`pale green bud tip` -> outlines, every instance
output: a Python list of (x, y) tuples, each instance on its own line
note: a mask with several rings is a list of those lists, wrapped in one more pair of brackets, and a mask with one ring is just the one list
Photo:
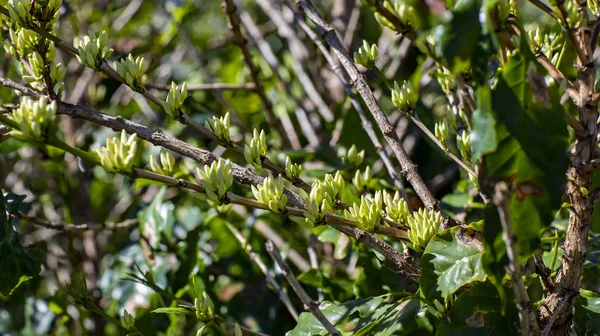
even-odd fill
[(265, 178), (262, 185), (252, 186), (252, 192), (255, 198), (262, 203), (268, 206), (271, 211), (278, 213), (286, 213), (287, 197), (283, 192), (284, 190), (284, 181), (281, 175), (278, 175), (276, 179), (271, 176)]
[(196, 315), (199, 320), (203, 322), (207, 322), (214, 319), (214, 304), (212, 300), (206, 292), (202, 292), (200, 298), (195, 298), (194, 302), (194, 306), (196, 310)]
[(159, 154), (160, 160), (160, 166), (154, 156), (150, 154), (150, 159), (149, 164), (152, 171), (158, 174), (169, 176), (172, 176), (173, 174), (175, 163), (175, 158), (170, 152), (165, 150), (166, 151), (161, 151), (160, 156)]
[(94, 70), (99, 71), (102, 63), (113, 53), (113, 49), (107, 46), (108, 38), (106, 31), (101, 31), (100, 33), (96, 33), (89, 31), (87, 35), (80, 39), (76, 37), (74, 40), (74, 45), (77, 49), (79, 53), (77, 57), (80, 63), (89, 67)]
[(129, 54), (128, 57), (116, 62), (115, 66), (118, 73), (122, 78), (126, 84), (136, 91), (142, 91), (145, 83), (146, 76), (144, 73), (144, 58), (142, 57), (133, 58), (132, 54)]
[(52, 122), (56, 113), (57, 107), (56, 101), (48, 102), (47, 98), (40, 98), (39, 100), (35, 101), (28, 97), (24, 97), (21, 102), (18, 108), (13, 110), (11, 116), (12, 120), (19, 124), (19, 128), (18, 131), (27, 139), (34, 141), (41, 141), (45, 137), (45, 133)]
[(419, 98), (417, 93), (412, 85), (411, 81), (404, 81), (401, 87), (394, 81), (394, 88), (392, 91), (392, 101), (395, 107), (399, 110), (404, 113), (411, 113), (415, 108)]
[(219, 158), (219, 161), (212, 162), (210, 166), (204, 166), (203, 169), (196, 168), (197, 179), (205, 191), (208, 200), (217, 204), (221, 204), (227, 201), (227, 192), (233, 182), (233, 176), (232, 165), (230, 161)]
[(187, 85), (184, 81), (180, 89), (173, 81), (171, 84), (171, 88), (164, 102), (162, 102), (163, 108), (168, 115), (175, 119), (180, 119), (183, 113), (182, 108), (183, 104), (187, 96)]
[(220, 118), (214, 117), (211, 119), (206, 121), (206, 127), (211, 130), (215, 135), (223, 144), (223, 145), (228, 146), (232, 144), (230, 136), (230, 115), (228, 111), (224, 116)]
[(356, 63), (361, 65), (367, 68), (371, 68), (375, 66), (375, 62), (377, 58), (378, 54), (378, 49), (376, 44), (371, 45), (365, 40), (363, 40), (363, 45), (359, 48), (358, 52), (354, 53), (354, 59)]
[(385, 210), (389, 217), (394, 221), (400, 223), (406, 223), (407, 218), (410, 214), (407, 202), (401, 197), (400, 193), (396, 192), (393, 198), (389, 193), (384, 193), (384, 202), (386, 207)]
[(358, 228), (368, 232), (373, 232), (380, 223), (382, 219), (383, 209), (383, 195), (382, 191), (377, 191), (372, 199), (362, 195), (360, 204), (355, 203), (349, 208), (351, 209), (345, 211), (345, 216), (350, 219), (355, 220)]
[(133, 328), (134, 326), (135, 320), (133, 316), (126, 310), (124, 310), (124, 312), (120, 319), (122, 326), (127, 330), (129, 330)]
[(352, 165), (355, 167), (359, 166), (364, 161), (365, 151), (363, 150), (359, 152), (358, 151), (355, 145), (352, 145), (346, 154), (345, 161), (346, 159), (347, 163)]
[(96, 151), (100, 159), (101, 164), (107, 172), (119, 172), (129, 174), (132, 172), (135, 156), (137, 152), (137, 136), (135, 133), (128, 137), (124, 129), (122, 131), (120, 137), (114, 137), (107, 140), (106, 146), (98, 149)]
[(422, 251), (437, 232), (442, 222), (442, 217), (440, 213), (432, 210), (421, 209), (420, 210), (407, 217), (407, 224), (409, 228), (408, 236), (411, 243), (411, 248), (416, 251)]
[(244, 150), (244, 156), (247, 162), (253, 166), (258, 169), (262, 167), (262, 159), (266, 157), (267, 148), (266, 145), (266, 137), (263, 129), (259, 133), (257, 129), (253, 129), (253, 136), (249, 144), (245, 145)]
[(285, 169), (286, 175), (292, 182), (296, 182), (300, 181), (300, 177), (303, 171), (303, 166), (298, 164), (294, 164), (289, 157), (286, 157), (286, 167)]

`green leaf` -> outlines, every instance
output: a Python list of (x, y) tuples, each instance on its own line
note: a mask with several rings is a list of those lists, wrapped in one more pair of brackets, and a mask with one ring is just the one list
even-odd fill
[(323, 275), (319, 270), (315, 269), (311, 269), (305, 272), (304, 272), (297, 277), (297, 280), (300, 282), (316, 288), (322, 288), (323, 286)]
[(594, 335), (600, 328), (600, 295), (591, 291), (580, 288), (580, 292), (576, 299), (574, 304), (575, 310), (573, 321), (574, 321), (574, 325), (577, 335)]
[(10, 223), (7, 212), (7, 206), (11, 208), (18, 208), (20, 202), (18, 198), (11, 198), (10, 204), (3, 192), (0, 192), (0, 271), (0, 294), (5, 295), (9, 295), (22, 283), (41, 273), (41, 266), (43, 258), (43, 253), (41, 249), (33, 247), (22, 247), (17, 234)]
[(151, 311), (153, 313), (176, 314), (174, 315), (193, 315), (195, 314), (192, 308), (176, 307), (162, 307)]
[(485, 281), (487, 276), (482, 267), (482, 246), (472, 235), (474, 231), (457, 227), (440, 232), (430, 241), (425, 250), (420, 263), (422, 274), (420, 284), (423, 295), (430, 301), (441, 298), (445, 301), (454, 293), (463, 286), (478, 281)]
[(484, 155), (495, 151), (497, 147), (496, 120), (496, 116), (492, 108), (491, 93), (490, 87), (486, 85), (480, 87), (477, 91), (477, 100), (478, 104), (477, 109), (474, 113), (472, 119), (472, 124), (473, 130), (470, 135), (473, 153), (472, 159), (475, 163)]
[(174, 223), (175, 221), (174, 212), (175, 206), (170, 202), (164, 202), (164, 195), (166, 191), (166, 187), (163, 186), (145, 210), (139, 212), (138, 217), (140, 221), (140, 230), (142, 233), (148, 240), (152, 248), (156, 249), (160, 242), (162, 233), (170, 240), (172, 239)]
[(450, 21), (443, 26), (441, 36), (441, 45), (442, 53), (451, 71), (456, 74), (469, 68), (472, 56), (477, 47), (478, 41), (481, 35), (481, 24), (479, 20), (479, 15), (481, 4), (481, 0), (464, 0), (459, 3), (452, 12), (452, 17)]
[[(370, 298), (348, 301), (338, 305), (329, 303), (323, 304), (323, 313), (327, 318), (337, 329), (353, 335), (405, 335), (421, 326), (417, 321), (417, 315), (420, 305), (418, 300), (409, 300), (402, 302), (397, 301), (389, 303), (385, 302), (390, 298), (389, 294)], [(290, 336), (326, 335), (327, 332), (320, 322), (309, 311), (300, 315), (297, 326), (286, 335)]]
[(468, 335), (489, 336), (496, 335), (501, 336), (518, 334), (515, 321), (518, 321), (516, 305), (510, 305), (505, 314), (502, 314), (502, 303), (493, 285), (487, 282), (476, 285), (460, 295), (449, 310), (446, 317), (441, 322), (438, 328), (437, 336), (459, 336)]
[[(539, 246), (541, 233), (552, 223), (554, 212), (560, 208), (562, 194), (565, 182), (565, 172), (569, 161), (567, 156), (568, 136), (564, 107), (560, 103), (560, 99), (556, 87), (545, 87), (545, 83), (536, 76), (536, 68), (528, 54), (517, 51), (509, 59), (498, 77), (496, 86), (492, 92), (492, 107), (498, 119), (495, 131), (497, 142), (496, 150), (483, 156), (486, 176), (496, 181), (504, 181), (511, 186), (512, 192), (508, 199), (509, 215), (517, 241), (517, 249), (521, 262), (531, 256)], [(499, 223), (484, 223), (484, 236), (488, 244), (494, 244), (494, 257), (485, 260), (489, 262), (507, 260), (502, 258), (504, 247), (498, 243), (501, 233), (500, 229), (490, 227)], [(495, 269), (503, 270), (504, 264), (499, 264)], [(494, 273), (498, 278), (504, 273)], [(480, 181), (484, 186), (487, 181)]]

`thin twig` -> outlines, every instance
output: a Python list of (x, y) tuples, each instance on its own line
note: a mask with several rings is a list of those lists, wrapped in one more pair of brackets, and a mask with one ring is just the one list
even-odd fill
[(268, 252), (279, 267), (282, 273), (292, 288), (296, 293), (304, 305), (305, 310), (310, 311), (325, 328), (330, 335), (341, 336), (341, 334), (325, 316), (320, 309), (319, 305), (316, 301), (312, 300), (299, 283), (289, 267), (282, 258), (278, 249), (272, 241), (268, 241), (265, 245)]
[(293, 143), (292, 139), (288, 138), (289, 134), (277, 117), (273, 108), (272, 102), (268, 99), (261, 79), (259, 75), (259, 71), (255, 64), (247, 47), (247, 39), (242, 35), (239, 19), (237, 12), (237, 8), (233, 0), (223, 0), (222, 4), (222, 8), (227, 18), (229, 28), (235, 36), (234, 42), (241, 50), (245, 64), (256, 87), (255, 91), (259, 97), (265, 109), (267, 120), (271, 126), (278, 132), (282, 140), (284, 147), (291, 148), (300, 148), (299, 142)]
[(259, 254), (255, 253), (252, 249), (251, 245), (248, 243), (239, 230), (238, 230), (229, 223), (226, 223), (226, 226), (235, 237), (238, 241), (243, 249), (251, 260), (256, 264), (265, 276), (267, 281), (273, 288), (277, 293), (281, 301), (283, 302), (291, 316), (293, 317), (295, 321), (298, 321), (298, 314), (289, 297), (287, 293), (283, 289), (277, 282), (271, 274), (269, 270), (262, 260)]
[(303, 20), (299, 13), (295, 12), (287, 2), (288, 10), (293, 11), (294, 17), (301, 28), (317, 46), (335, 74), (342, 84), (345, 92), (349, 97), (354, 108), (360, 117), (362, 127), (375, 147), (376, 151), (384, 164), (394, 184), (410, 208), (410, 203), (401, 177), (397, 172), (390, 158), (387, 150), (383, 147), (362, 107), (351, 87), (344, 76), (342, 68), (336, 65), (325, 46), (320, 39)]
[(509, 261), (507, 268), (507, 272), (511, 277), (517, 305), (521, 327), (520, 333), (524, 336), (528, 336), (531, 330), (534, 335), (539, 334), (539, 327), (537, 321), (536, 315), (532, 309), (529, 297), (522, 280), (521, 267), (519, 264), (517, 251), (516, 247), (515, 236), (512, 229), (512, 225), (508, 211), (507, 197), (509, 192), (508, 187), (504, 182), (496, 183), (493, 200), (496, 205), (503, 231), (503, 239), (506, 246), (506, 251)]
[(10, 216), (31, 222), (33, 224), (47, 228), (60, 231), (67, 231), (71, 232), (78, 231), (86, 231), (90, 230), (95, 231), (99, 231), (103, 230), (110, 231), (116, 231), (130, 228), (136, 226), (139, 222), (138, 218), (128, 219), (119, 223), (97, 224), (73, 224), (57, 223), (49, 221), (33, 216), (29, 216), (20, 212), (10, 213)]
[[(257, 25), (247, 12), (240, 12), (239, 16), (242, 23), (248, 33), (249, 37), (258, 48), (260, 52), (269, 65), (285, 92), (296, 101), (297, 110), (296, 110), (297, 114), (301, 114), (304, 116), (298, 116), (299, 120), (304, 119), (308, 119), (306, 111), (314, 110), (314, 108), (309, 107), (306, 100), (302, 97), (296, 97), (288, 81), (284, 80), (281, 74), (281, 66), (278, 60), (267, 41), (263, 38)], [(305, 136), (313, 147), (318, 146), (318, 141), (315, 129), (311, 127), (311, 123), (301, 126)], [(300, 80), (303, 84), (302, 87), (308, 84), (304, 82), (306, 80), (310, 81), (309, 77), (308, 79)], [(308, 129), (308, 131), (303, 130)]]
[(550, 7), (540, 0), (529, 0), (530, 4), (531, 3), (553, 18), (558, 21), (560, 20)]
[(412, 161), (404, 149), (396, 131), (379, 105), (363, 75), (359, 71), (353, 59), (344, 47), (336, 33), (317, 11), (311, 1), (307, 0), (296, 0), (297, 7), (302, 10), (317, 27), (320, 32), (322, 37), (333, 50), (348, 74), (353, 85), (361, 96), (382, 132), (386, 140), (390, 145), (402, 168), (403, 172), (417, 194), (421, 199), (426, 207), (437, 211), (441, 211), (438, 201), (434, 198), (417, 170), (417, 166)]
[(293, 66), (299, 80), (302, 84), (301, 88), (305, 91), (307, 95), (316, 106), (319, 112), (325, 121), (330, 122), (334, 119), (333, 113), (316, 88), (312, 80), (303, 68), (302, 63), (308, 57), (308, 53), (307, 49), (299, 38), (279, 12), (273, 6), (273, 2), (269, 0), (256, 0), (257, 3), (269, 17), (277, 27), (280, 36), (284, 37), (288, 42), (290, 46), (290, 51), (293, 57)]
[[(223, 91), (232, 90), (251, 91), (255, 91), (255, 86), (253, 83), (241, 84), (215, 83), (208, 84), (196, 84), (188, 85), (187, 88), (189, 92), (200, 91)], [(172, 88), (170, 85), (166, 85), (147, 83), (145, 87), (161, 90), (168, 91)]]

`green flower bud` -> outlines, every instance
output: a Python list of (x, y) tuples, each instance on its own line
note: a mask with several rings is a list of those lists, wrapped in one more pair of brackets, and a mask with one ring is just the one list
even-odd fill
[(202, 292), (200, 298), (195, 298), (194, 304), (196, 311), (196, 315), (199, 320), (203, 322), (208, 322), (214, 320), (214, 304), (212, 300), (206, 292)]
[(394, 31), (396, 30), (396, 27), (386, 18), (377, 12), (374, 12), (374, 16), (376, 20), (381, 26), (386, 27)]
[(366, 151), (362, 150), (358, 153), (357, 147), (353, 144), (342, 159), (344, 161), (348, 164), (349, 164), (355, 167), (359, 166), (364, 160), (365, 152)]
[[(113, 49), (108, 47), (107, 48), (108, 40), (108, 35), (106, 31), (102, 31), (97, 34), (89, 30), (87, 36), (85, 36), (80, 40), (77, 36), (74, 40), (74, 45), (80, 54), (76, 56), (80, 63), (87, 66), (95, 71), (99, 71), (102, 63), (113, 53)], [(123, 78), (126, 78), (122, 75)]]
[(10, 18), (16, 22), (19, 25), (25, 28), (34, 28), (35, 26), (33, 19), (32, 10), (33, 5), (33, 0), (8, 0), (8, 10)]
[(130, 331), (133, 329), (135, 321), (134, 317), (125, 309), (123, 314), (120, 318), (121, 324), (125, 329)]
[[(40, 35), (31, 30), (23, 28), (18, 28), (14, 31), (11, 27), (9, 30), (9, 35), (10, 39), (18, 52), (22, 55), (29, 55), (39, 44), (40, 39)], [(10, 45), (9, 43), (5, 45)]]
[(129, 86), (135, 91), (141, 92), (145, 83), (146, 79), (146, 75), (144, 73), (144, 67), (145, 62), (143, 57), (137, 57), (135, 60), (130, 53), (127, 58), (122, 59), (118, 62), (115, 63), (116, 70), (123, 79), (128, 86)]
[(183, 104), (187, 96), (187, 85), (185, 81), (179, 89), (176, 84), (172, 81), (170, 90), (167, 95), (166, 99), (163, 103), (163, 108), (167, 114), (171, 117), (175, 119), (179, 119), (183, 114), (182, 109)]
[(233, 182), (232, 166), (230, 161), (219, 158), (220, 159), (209, 166), (204, 166), (203, 170), (196, 168), (197, 178), (199, 182), (205, 190), (208, 200), (217, 204), (220, 204), (226, 201), (226, 195), (229, 188)]
[(421, 208), (418, 212), (413, 212), (413, 214), (407, 217), (407, 224), (409, 228), (408, 234), (410, 242), (410, 246), (409, 247), (418, 252), (423, 251), (426, 246), (431, 239), (437, 232), (442, 222), (442, 217), (440, 213), (435, 211)]
[(49, 103), (46, 98), (41, 98), (36, 101), (24, 96), (18, 108), (12, 110), (11, 119), (19, 124), (19, 131), (25, 139), (33, 141), (42, 141), (49, 126), (54, 119), (57, 107), (56, 100)]
[(340, 172), (341, 171), (336, 171), (335, 175), (327, 174), (325, 175), (323, 183), (326, 189), (326, 191), (331, 197), (334, 202), (336, 198), (340, 197), (344, 189), (345, 183), (344, 179)]
[(368, 232), (373, 232), (375, 228), (379, 225), (382, 219), (382, 198), (383, 200), (382, 191), (377, 191), (374, 198), (367, 198), (365, 195), (361, 196), (361, 200), (360, 204), (354, 203), (349, 210), (345, 210), (345, 216), (350, 219), (355, 220), (358, 228)]
[(249, 145), (248, 144), (244, 146), (244, 156), (247, 162), (253, 166), (258, 169), (262, 167), (262, 160), (266, 155), (267, 150), (266, 143), (266, 137), (263, 129), (259, 134), (257, 129), (254, 129), (252, 138)]
[(272, 212), (279, 213), (285, 213), (286, 210), (287, 198), (285, 194), (283, 194), (284, 186), (284, 181), (279, 174), (276, 179), (271, 176), (264, 179), (263, 185), (253, 186), (251, 187), (253, 195), (256, 199), (262, 203), (267, 205)]
[(169, 176), (173, 175), (175, 160), (174, 156), (168, 151), (162, 151), (161, 149), (160, 156), (159, 154), (162, 167), (161, 168), (153, 155), (150, 155), (150, 160), (149, 164), (152, 171), (158, 174)]
[(439, 67), (431, 72), (432, 77), (436, 78), (445, 94), (448, 94), (453, 91), (456, 87), (456, 82), (455, 78), (447, 68), (443, 67)]
[(378, 54), (378, 48), (376, 44), (371, 45), (365, 40), (363, 40), (363, 46), (359, 48), (358, 52), (354, 52), (354, 59), (356, 63), (361, 65), (368, 69), (373, 68), (375, 64)]
[(528, 31), (529, 38), (531, 42), (531, 48), (534, 53), (541, 50), (541, 48), (543, 44), (543, 38), (539, 27), (535, 27), (537, 29)]
[(135, 133), (127, 138), (127, 133), (123, 129), (120, 138), (116, 137), (107, 140), (106, 147), (102, 147), (96, 150), (101, 162), (101, 164), (107, 172), (119, 172), (129, 174), (132, 172), (134, 160), (137, 150), (137, 136)]
[(412, 113), (418, 101), (418, 93), (414, 89), (410, 81), (405, 81), (400, 88), (397, 83), (394, 81), (394, 88), (392, 91), (392, 101), (395, 107), (400, 111), (407, 114)]
[(390, 194), (386, 193), (384, 195), (385, 210), (388, 216), (394, 221), (398, 223), (406, 223), (407, 218), (410, 214), (407, 203), (401, 196), (399, 192), (395, 192), (393, 199)]
[(401, 22), (405, 25), (411, 25), (415, 27), (418, 26), (418, 17), (413, 7), (409, 5), (403, 1), (397, 1), (395, 6), (395, 10)]
[(206, 128), (210, 129), (222, 143), (226, 146), (232, 144), (230, 137), (230, 115), (228, 111), (224, 116), (220, 118), (214, 117), (211, 119), (207, 120), (205, 124)]
[(334, 200), (327, 190), (327, 188), (324, 183), (316, 179), (312, 184), (311, 193), (304, 198), (308, 210), (304, 214), (307, 223), (314, 225), (318, 225), (323, 223), (323, 219), (328, 211), (332, 211), (334, 207)]
[(302, 179), (300, 177), (303, 171), (303, 166), (299, 164), (292, 163), (292, 162), (288, 155), (286, 158), (286, 166), (285, 170), (287, 178), (291, 180), (293, 183), (298, 182)]
[(446, 118), (441, 121), (436, 123), (435, 126), (435, 135), (438, 140), (439, 140), (443, 147), (443, 149), (447, 149), (446, 140), (448, 138), (449, 134), (449, 126), (447, 123)]
[(235, 322), (234, 335), (235, 336), (243, 336), (242, 330), (241, 330), (240, 326), (236, 323)]
[(367, 166), (363, 174), (359, 171), (361, 170), (357, 170), (353, 179), (352, 182), (354, 186), (358, 191), (360, 193), (364, 192), (368, 187), (372, 180), (371, 174), (371, 170), (370, 166)]
[(470, 160), (471, 147), (471, 143), (469, 134), (465, 131), (463, 131), (461, 135), (457, 135), (457, 145), (461, 154), (461, 155), (466, 161)]

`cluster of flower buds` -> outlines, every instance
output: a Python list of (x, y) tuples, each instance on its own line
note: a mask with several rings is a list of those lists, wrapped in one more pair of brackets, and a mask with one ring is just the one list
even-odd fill
[(407, 202), (402, 198), (399, 192), (396, 192), (393, 197), (387, 193), (384, 194), (384, 198), (385, 210), (388, 216), (394, 221), (398, 223), (406, 223), (407, 218), (410, 214)]
[(342, 157), (342, 161), (346, 164), (347, 164), (353, 167), (357, 167), (361, 165), (364, 160), (365, 154), (365, 150), (358, 151), (356, 146), (353, 144), (348, 150), (346, 154)]
[(62, 4), (62, 0), (33, 1), (35, 0), (9, 0), (7, 4), (10, 18), (16, 22), (19, 25), (26, 28), (34, 28), (38, 26), (42, 26), (41, 23), (45, 26), (47, 30), (51, 30), (58, 19), (58, 13)]
[(54, 43), (50, 42), (45, 53), (46, 63), (40, 53), (36, 51), (32, 51), (28, 56), (29, 63), (33, 74), (31, 75), (23, 75), (22, 77), (34, 88), (38, 90), (43, 90), (46, 85), (44, 78), (47, 68), (49, 68), (49, 73), (50, 81), (53, 86), (52, 92), (59, 97), (64, 89), (64, 85), (63, 81), (66, 74), (66, 68), (63, 67), (61, 63), (55, 64), (51, 63), (56, 54)]
[(404, 81), (401, 87), (394, 81), (394, 87), (392, 91), (392, 102), (397, 109), (402, 112), (406, 114), (412, 113), (418, 101), (418, 94), (413, 87), (411, 81)]
[(123, 328), (129, 331), (134, 331), (136, 330), (134, 326), (135, 322), (135, 320), (133, 316), (125, 309), (123, 314), (120, 318), (121, 324)]
[(35, 101), (25, 96), (21, 101), (19, 107), (13, 110), (11, 118), (17, 123), (19, 124), (19, 130), (23, 137), (26, 139), (34, 141), (41, 141), (45, 137), (47, 129), (53, 120), (56, 113), (57, 107), (56, 101), (50, 102), (49, 104), (45, 97)]
[(305, 197), (304, 198), (308, 210), (304, 214), (306, 222), (312, 225), (317, 225), (322, 224), (324, 218), (327, 212), (334, 210), (334, 200), (328, 192), (325, 184), (319, 180), (315, 180), (312, 185), (310, 194)]
[(562, 50), (564, 46), (564, 41), (561, 34), (554, 33), (546, 34), (542, 34), (540, 28), (536, 26), (536, 29), (528, 32), (531, 43), (531, 48), (534, 53), (540, 52), (544, 54), (550, 60), (553, 65), (558, 66), (560, 56)]
[(441, 66), (430, 72), (432, 77), (436, 78), (442, 89), (443, 92), (447, 94), (451, 93), (456, 87), (456, 82), (455, 78), (452, 74), (447, 68)]
[(32, 28), (36, 26), (33, 20), (32, 9), (33, 4), (34, 6), (33, 0), (8, 0), (8, 11), (11, 19), (15, 21), (19, 25), (26, 28)]
[(202, 169), (196, 168), (197, 178), (200, 183), (205, 190), (208, 200), (218, 205), (226, 201), (226, 195), (229, 188), (233, 182), (232, 166), (230, 161), (219, 158), (217, 162), (212, 162), (210, 166), (206, 166)]
[[(31, 30), (23, 28), (16, 28), (16, 31), (11, 28), (9, 30), (9, 37), (12, 43), (6, 43), (4, 44), (6, 52), (14, 56), (17, 56), (16, 52), (23, 55), (29, 55), (39, 44), (41, 38), (38, 34)], [(16, 48), (16, 51), (12, 48)]]
[(87, 36), (85, 36), (81, 39), (76, 37), (74, 40), (74, 45), (77, 49), (79, 53), (77, 56), (78, 61), (83, 64), (96, 71), (99, 71), (102, 63), (113, 53), (113, 49), (108, 47), (108, 35), (106, 31), (101, 31), (100, 33), (96, 34), (91, 31), (89, 31)]
[(442, 145), (443, 149), (447, 149), (447, 145), (446, 140), (448, 138), (449, 134), (449, 128), (448, 122), (446, 118), (445, 118), (435, 124), (435, 135)]
[(362, 194), (360, 204), (355, 203), (349, 208), (351, 209), (345, 211), (345, 216), (350, 219), (355, 220), (358, 228), (368, 232), (373, 232), (375, 228), (379, 225), (382, 219), (383, 211), (383, 191), (377, 191), (372, 199)]
[(214, 308), (215, 310), (214, 304), (212, 300), (207, 293), (203, 291), (200, 296), (200, 298), (195, 298), (194, 303), (195, 310), (196, 316), (199, 320), (203, 322), (207, 322), (211, 321), (215, 318), (214, 313)]
[(265, 178), (262, 185), (254, 186), (251, 187), (254, 197), (262, 203), (267, 205), (272, 212), (279, 213), (285, 213), (287, 202), (287, 196), (283, 193), (284, 189), (284, 181), (280, 174), (275, 179), (271, 176)]
[(163, 103), (163, 108), (167, 114), (171, 117), (175, 119), (180, 119), (183, 113), (182, 108), (183, 104), (187, 96), (187, 85), (185, 82), (179, 87), (172, 81), (170, 90), (167, 95), (166, 99)]
[(326, 191), (330, 196), (333, 201), (340, 197), (344, 189), (345, 183), (344, 179), (339, 170), (334, 175), (326, 174), (322, 183), (325, 185)]
[(371, 170), (370, 166), (367, 166), (364, 172), (362, 174), (360, 170), (356, 171), (353, 179), (352, 182), (354, 186), (358, 191), (360, 193), (362, 193), (367, 190), (372, 181)]
[(173, 175), (175, 163), (175, 159), (171, 152), (165, 150), (161, 151), (159, 156), (161, 164), (160, 166), (157, 161), (153, 155), (150, 155), (150, 159), (149, 163), (152, 171), (158, 174), (169, 176)]
[(122, 59), (115, 64), (116, 70), (126, 83), (129, 86), (135, 91), (141, 92), (145, 83), (146, 79), (146, 75), (144, 74), (145, 62), (143, 57), (138, 57), (134, 59), (130, 53), (127, 58)]
[(132, 172), (133, 164), (137, 149), (137, 136), (135, 133), (128, 137), (124, 129), (122, 130), (120, 138), (114, 137), (107, 140), (106, 147), (102, 147), (96, 150), (97, 153), (100, 159), (101, 164), (107, 172), (117, 172), (129, 174)]
[(301, 179), (301, 175), (303, 171), (303, 166), (299, 164), (292, 163), (292, 162), (289, 156), (287, 156), (286, 159), (286, 165), (285, 169), (286, 175), (287, 178), (294, 183), (299, 182)]
[(469, 134), (465, 131), (463, 131), (459, 136), (457, 133), (457, 145), (462, 157), (467, 161), (471, 160), (470, 159), (471, 147), (471, 143)]
[(249, 144), (244, 145), (244, 156), (246, 161), (253, 166), (258, 169), (262, 168), (262, 161), (266, 156), (267, 149), (266, 142), (266, 137), (263, 129), (259, 133), (257, 129), (254, 129), (252, 138)]
[(423, 251), (426, 246), (433, 236), (437, 233), (442, 221), (442, 217), (440, 213), (433, 210), (429, 210), (421, 208), (419, 211), (413, 212), (413, 214), (407, 217), (407, 224), (409, 228), (408, 235), (412, 249), (418, 252)]
[(230, 115), (228, 111), (223, 117), (219, 118), (213, 116), (213, 118), (206, 121), (205, 124), (206, 128), (210, 129), (215, 135), (223, 145), (228, 146), (232, 144), (230, 136)]
[(354, 59), (356, 63), (361, 65), (368, 69), (374, 68), (376, 60), (378, 56), (378, 49), (377, 44), (370, 45), (366, 40), (363, 40), (363, 45), (359, 48), (358, 52), (354, 52)]

